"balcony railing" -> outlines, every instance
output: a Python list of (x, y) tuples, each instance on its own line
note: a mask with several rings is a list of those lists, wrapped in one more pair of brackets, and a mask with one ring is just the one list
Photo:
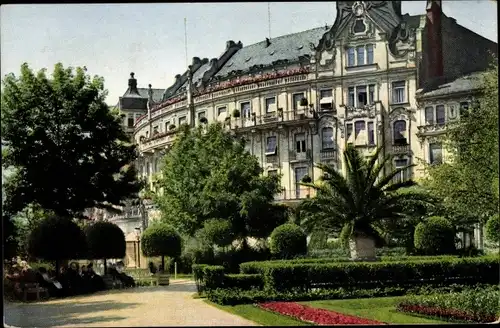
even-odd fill
[(336, 150), (332, 149), (326, 149), (320, 151), (320, 161), (323, 162), (329, 161), (331, 160), (335, 160), (336, 156)]
[(229, 123), (232, 129), (233, 129), (257, 126), (264, 124), (273, 123), (288, 122), (304, 120), (313, 118), (313, 114), (306, 110), (299, 110), (297, 111), (289, 111), (283, 112), (277, 111), (258, 116), (242, 117), (237, 118), (231, 117)]
[(408, 145), (393, 145), (392, 148), (392, 152), (395, 154), (407, 153), (411, 151), (410, 145), (406, 144)]
[(315, 191), (313, 188), (309, 188), (301, 187), (301, 188), (289, 190), (287, 189), (283, 190), (279, 193), (275, 195), (275, 200), (277, 201), (294, 200), (301, 200), (313, 197), (315, 196)]
[(267, 155), (269, 156), (265, 156), (266, 163), (269, 164), (278, 164), (279, 162), (279, 157), (276, 155)]
[(295, 150), (289, 150), (289, 161), (306, 161), (311, 159), (311, 151), (312, 150), (308, 149), (304, 152), (298, 152)]
[(163, 146), (168, 143), (173, 141), (175, 138), (175, 133), (173, 132), (168, 132), (168, 134), (157, 136), (139, 143), (139, 151), (144, 152), (153, 149), (157, 147)]
[(138, 206), (132, 206), (134, 207), (130, 207), (123, 210), (122, 213), (116, 213), (110, 214), (109, 213), (108, 218), (113, 220), (122, 219), (127, 219), (125, 218), (134, 219), (141, 218), (141, 212)]
[[(236, 87), (229, 87), (229, 88), (198, 96), (192, 98), (195, 105), (207, 101), (212, 101), (219, 98), (246, 92), (253, 90), (263, 89), (283, 85), (300, 82), (308, 80), (308, 73), (303, 73), (305, 74), (294, 75), (261, 82), (254, 83)], [(151, 112), (151, 118), (155, 118), (173, 110), (187, 106), (187, 100), (182, 100)], [(135, 127), (139, 128), (147, 122), (149, 116), (145, 115), (136, 121)]]

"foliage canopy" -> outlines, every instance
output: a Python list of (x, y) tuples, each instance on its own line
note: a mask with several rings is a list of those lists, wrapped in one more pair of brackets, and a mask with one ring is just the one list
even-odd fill
[(102, 221), (98, 221), (84, 227), (84, 231), (86, 236), (88, 251), (87, 258), (92, 259), (116, 259), (125, 257), (126, 245), (125, 235), (121, 229), (115, 224), (111, 222)]
[(164, 190), (156, 199), (162, 214), (162, 220), (176, 227), (180, 232), (189, 236), (194, 236), (195, 232), (203, 227), (204, 222), (213, 218), (220, 218), (229, 221), (236, 240), (245, 237), (267, 237), (276, 226), (286, 221), (286, 207), (273, 205), (274, 195), (280, 191), (279, 176), (261, 176), (262, 170), (257, 159), (245, 150), (245, 141), (234, 136), (218, 122), (207, 126), (200, 126), (194, 129), (184, 126), (179, 129), (179, 134), (170, 151), (165, 157), (161, 175), (158, 186)]
[(120, 117), (117, 112), (110, 111), (105, 101), (106, 93), (102, 78), (97, 76), (91, 77), (81, 68), (77, 68), (76, 72), (70, 67), (66, 68), (61, 64), (57, 64), (51, 77), (47, 77), (45, 69), (35, 74), (27, 64), (22, 64), (19, 77), (9, 73), (3, 80), (3, 88), (1, 98), (1, 123), (2, 143), (6, 145), (2, 164), (4, 168), (10, 167), (15, 170), (5, 183), (6, 200), (4, 210), (14, 215), (30, 204), (37, 203), (44, 209), (51, 210), (61, 217), (81, 216), (85, 209), (94, 207), (111, 209), (115, 205), (120, 205), (123, 200), (139, 191), (139, 186), (134, 168), (130, 164), (136, 157), (135, 146), (129, 143), (129, 139), (122, 127)]
[(28, 244), (28, 253), (33, 257), (49, 261), (53, 261), (85, 258), (87, 248), (85, 235), (81, 228), (74, 222), (65, 218), (61, 218), (54, 215), (45, 219), (38, 224), (29, 235)]

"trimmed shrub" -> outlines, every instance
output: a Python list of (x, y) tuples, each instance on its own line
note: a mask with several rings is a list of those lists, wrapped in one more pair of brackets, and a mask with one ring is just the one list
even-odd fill
[(486, 288), (467, 289), (458, 293), (436, 294), (424, 296), (417, 296), (409, 297), (398, 305), (397, 309), (400, 311), (440, 317), (446, 319), (462, 320), (464, 321), (486, 323), (496, 321), (500, 313), (499, 303), (500, 295), (499, 285)]
[(141, 237), (142, 250), (144, 255), (150, 257), (161, 256), (163, 269), (165, 265), (164, 257), (167, 256), (174, 258), (179, 257), (181, 253), (182, 240), (180, 236), (174, 228), (168, 225), (161, 223), (160, 223), (149, 226), (144, 232)]
[(222, 247), (230, 245), (234, 239), (234, 235), (232, 231), (232, 227), (231, 223), (227, 220), (219, 219), (211, 219), (204, 222), (204, 226), (201, 232), (201, 234), (206, 241), (211, 245), (216, 245)]
[(261, 274), (230, 274), (226, 275), (225, 274), (223, 288), (235, 288), (243, 290), (250, 290), (255, 289), (262, 290), (264, 285)]
[[(356, 262), (345, 256), (343, 257), (319, 258), (310, 258), (286, 260), (261, 261), (259, 262), (255, 261), (243, 263), (240, 266), (240, 273), (253, 274), (259, 273), (261, 268), (268, 264), (326, 264), (333, 263), (331, 264), (340, 263), (363, 263), (361, 262)], [(452, 260), (459, 257), (455, 255), (444, 255), (442, 256), (384, 256), (380, 257), (380, 262), (414, 261), (433, 261)], [(373, 262), (365, 262), (369, 264)]]
[(487, 221), (486, 226), (486, 236), (487, 240), (495, 244), (500, 244), (500, 216), (498, 215), (494, 215)]
[(430, 217), (425, 221), (420, 223), (416, 226), (414, 238), (415, 246), (419, 253), (427, 255), (434, 255), (451, 254), (455, 253), (455, 229), (449, 221), (441, 217)]
[(480, 282), (491, 284), (497, 284), (499, 280), (500, 258), (491, 256), (477, 258), (455, 258), (435, 260), (381, 262), (321, 263), (285, 263), (288, 261), (269, 263), (263, 262), (255, 264), (251, 268), (249, 263), (242, 264), (242, 273), (262, 274), (264, 283), (264, 290), (269, 291), (280, 292), (285, 291), (306, 292), (312, 289), (350, 288), (371, 289), (383, 286), (408, 286), (416, 284), (474, 284)]
[(438, 293), (446, 294), (452, 292), (459, 292), (463, 290), (465, 286), (455, 285), (448, 286), (424, 285), (417, 286), (395, 287), (382, 287), (374, 289), (348, 289), (344, 288), (332, 289), (319, 289), (300, 293), (285, 291), (280, 293), (254, 289), (250, 290), (234, 289), (223, 289), (221, 288), (207, 292), (207, 298), (211, 301), (218, 304), (223, 305), (251, 304), (269, 301), (303, 301), (322, 300), (384, 297), (410, 295), (424, 295)]
[(102, 221), (98, 221), (89, 225), (84, 228), (88, 248), (87, 257), (89, 259), (103, 259), (106, 268), (106, 259), (120, 259), (125, 257), (126, 247), (125, 235), (121, 229), (115, 224), (111, 222)]
[(85, 258), (87, 248), (85, 235), (81, 228), (76, 223), (69, 219), (55, 216), (49, 216), (48, 218), (40, 222), (40, 224), (33, 229), (28, 238), (28, 253), (35, 258), (56, 262), (56, 268), (58, 271), (58, 262), (62, 260)]
[(271, 254), (279, 258), (285, 259), (307, 254), (307, 237), (303, 230), (299, 226), (289, 223), (287, 223), (282, 225), (275, 228), (271, 235), (270, 248)]
[(220, 266), (207, 266), (203, 268), (203, 276), (204, 286), (205, 290), (211, 290), (223, 286), (224, 282), (224, 267)]

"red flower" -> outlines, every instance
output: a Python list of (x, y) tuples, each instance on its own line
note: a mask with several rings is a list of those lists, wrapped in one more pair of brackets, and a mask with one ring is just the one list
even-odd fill
[(293, 302), (268, 302), (266, 303), (257, 304), (260, 308), (298, 319), (303, 321), (310, 322), (320, 325), (327, 325), (342, 324), (346, 325), (353, 324), (360, 325), (364, 324), (371, 325), (381, 325), (385, 323), (343, 314), (323, 309), (319, 309), (310, 307)]
[(446, 318), (451, 318), (465, 321), (474, 322), (479, 322), (486, 323), (494, 321), (498, 319), (493, 315), (483, 314), (476, 313), (476, 314), (461, 310), (449, 308), (435, 307), (416, 304), (407, 304), (403, 303), (398, 305), (398, 310), (404, 312), (416, 313), (426, 315), (439, 317)]

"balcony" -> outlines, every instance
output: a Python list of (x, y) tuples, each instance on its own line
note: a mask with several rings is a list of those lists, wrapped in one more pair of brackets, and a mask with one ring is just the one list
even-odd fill
[[(228, 86), (227, 88), (207, 93), (193, 97), (193, 104), (200, 105), (206, 102), (211, 102), (220, 98), (237, 95), (242, 93), (246, 93), (253, 90), (260, 90), (291, 84), (303, 82), (308, 80), (308, 72), (303, 72), (303, 73), (257, 82), (245, 84), (240, 86)], [(187, 106), (187, 100), (184, 99), (154, 110), (151, 113), (151, 118), (154, 118), (162, 116), (167, 113), (180, 108)], [(147, 124), (148, 120), (147, 115), (145, 115), (136, 121), (135, 128), (138, 129)]]
[(310, 161), (312, 158), (310, 149), (308, 149), (304, 152), (298, 152), (295, 150), (289, 150), (289, 161), (291, 162)]
[(278, 110), (278, 111), (259, 116), (253, 115), (250, 117), (242, 117), (236, 118), (232, 117), (228, 120), (230, 128), (234, 130), (238, 129), (242, 129), (262, 126), (266, 126), (267, 124), (286, 123), (299, 123), (305, 120), (310, 120), (314, 118), (310, 112), (306, 111), (293, 111), (283, 112)]
[(392, 153), (395, 154), (406, 154), (411, 152), (411, 149), (409, 144), (404, 144), (400, 145), (392, 145)]
[(123, 210), (122, 213), (118, 213), (108, 214), (107, 218), (110, 220), (114, 220), (133, 219), (140, 219), (141, 217), (141, 212), (139, 208), (139, 206), (131, 206), (133, 207), (128, 207)]
[(320, 162), (327, 162), (334, 161), (336, 158), (336, 150), (332, 149), (325, 149), (320, 151)]
[(139, 143), (139, 152), (150, 152), (156, 149), (163, 148), (164, 148), (166, 144), (173, 142), (175, 138), (175, 131), (167, 131), (169, 132), (159, 134), (151, 138), (147, 139), (143, 140), (145, 141)]
[(315, 193), (315, 189), (311, 188), (302, 187), (298, 189), (288, 190), (286, 189), (275, 195), (275, 201), (298, 201), (313, 197), (314, 197)]
[(443, 124), (430, 124), (422, 126), (418, 126), (418, 130), (417, 135), (423, 136), (430, 135), (436, 135), (440, 134), (444, 132), (446, 128), (446, 126), (443, 122)]
[(266, 164), (278, 165), (279, 163), (279, 159), (278, 155), (267, 155), (269, 156), (265, 156), (265, 160)]

